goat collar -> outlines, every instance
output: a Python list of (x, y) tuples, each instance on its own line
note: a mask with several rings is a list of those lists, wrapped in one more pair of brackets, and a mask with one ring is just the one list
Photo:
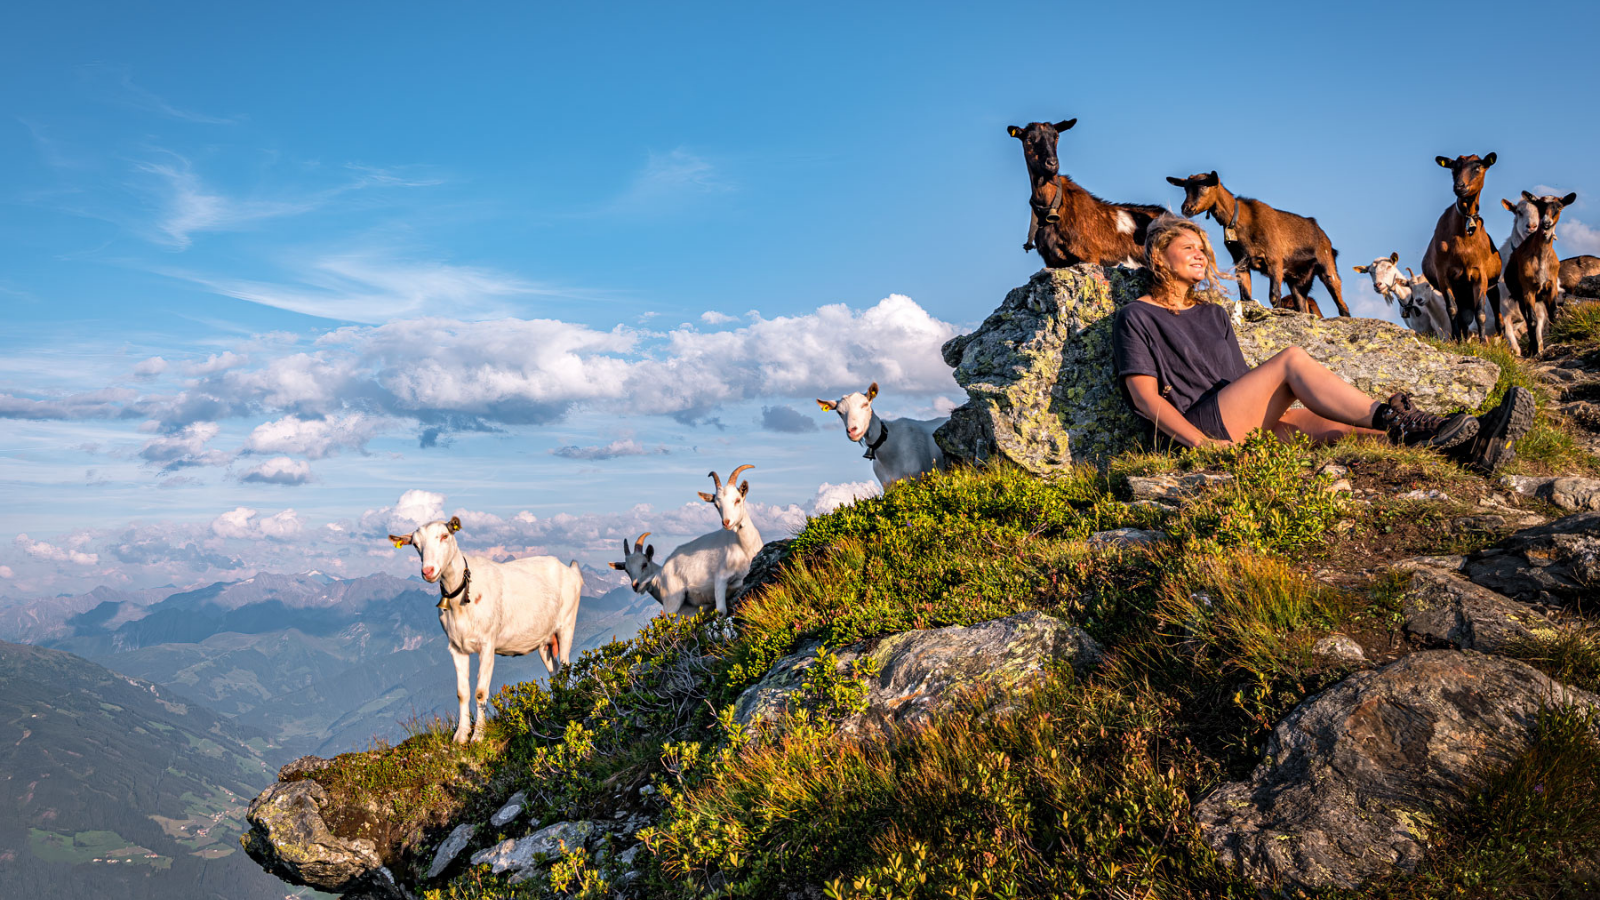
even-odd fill
[(1064, 176), (1058, 175), (1050, 180), (1055, 184), (1057, 189), (1051, 202), (1041, 209), (1036, 206), (1036, 216), (1049, 221), (1049, 214), (1058, 212), (1064, 203), (1065, 189), (1064, 184), (1065, 180)]
[(449, 601), (459, 596), (463, 596), (462, 605), (469, 604), (471, 600), (468, 591), (470, 583), (470, 569), (463, 556), (463, 564), (464, 574), (461, 584), (454, 591), (446, 592), (443, 583), (443, 577), (441, 572), (440, 586), (441, 598), (437, 605), (438, 609), (446, 609), (449, 605)]
[[(863, 458), (870, 460), (875, 460), (878, 449), (883, 445), (887, 438), (889, 431), (886, 421), (879, 418), (874, 414), (873, 420), (879, 424), (880, 430), (879, 436), (875, 439), (865, 444), (867, 450)], [(869, 432), (871, 423), (869, 421)]]

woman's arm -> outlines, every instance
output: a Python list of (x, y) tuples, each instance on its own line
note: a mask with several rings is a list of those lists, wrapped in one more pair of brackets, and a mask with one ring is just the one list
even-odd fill
[(1188, 447), (1211, 446), (1231, 446), (1232, 442), (1213, 439), (1208, 437), (1189, 421), (1165, 398), (1159, 392), (1157, 378), (1149, 375), (1129, 375), (1124, 380), (1139, 414), (1153, 421), (1159, 430)]

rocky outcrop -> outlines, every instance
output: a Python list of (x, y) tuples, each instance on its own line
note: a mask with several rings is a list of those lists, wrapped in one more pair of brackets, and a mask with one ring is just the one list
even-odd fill
[[(1012, 290), (998, 309), (976, 330), (945, 343), (942, 353), (969, 398), (934, 435), (951, 460), (970, 460), (1001, 456), (1037, 474), (1056, 473), (1076, 460), (1101, 464), (1114, 454), (1137, 446), (1147, 430), (1128, 408), (1113, 381), (1111, 366), (1111, 318), (1115, 310), (1147, 292), (1149, 276), (1143, 270), (1084, 265), (1039, 271), (1023, 286)], [(1376, 319), (1321, 319), (1285, 311), (1246, 306), (1237, 329), (1245, 359), (1253, 366), (1289, 346), (1299, 345), (1368, 394), (1381, 397), (1404, 388), (1425, 408), (1477, 407), (1498, 379), (1498, 368), (1488, 361), (1446, 353), (1422, 342), (1406, 329)]]
[(1518, 642), (1537, 637), (1552, 637), (1556, 633), (1553, 624), (1541, 613), (1456, 575), (1436, 569), (1419, 566), (1412, 568), (1410, 583), (1402, 600), (1407, 632), (1467, 649), (1493, 653), (1503, 652)]
[(1546, 477), (1509, 475), (1502, 478), (1502, 484), (1522, 494), (1544, 500), (1561, 509), (1569, 511), (1600, 511), (1600, 479), (1574, 476)]
[(322, 785), (309, 779), (274, 783), (251, 803), (246, 814), (250, 829), (240, 840), (248, 855), (270, 873), (287, 882), (353, 898), (404, 898), (410, 895), (400, 888), (380, 857), (376, 843), (370, 839), (337, 837), (328, 824), (326, 814), (332, 812), (329, 795)]
[(1498, 543), (1469, 555), (1462, 570), (1475, 583), (1522, 602), (1558, 606), (1587, 604), (1592, 608), (1600, 594), (1600, 512), (1583, 512), (1520, 531)]
[(1275, 728), (1263, 762), (1247, 781), (1224, 785), (1194, 808), (1204, 837), (1222, 861), (1262, 888), (1355, 888), (1370, 878), (1415, 869), (1441, 816), (1458, 809), (1487, 770), (1507, 764), (1528, 745), (1530, 729), (1542, 707), (1574, 703), (1600, 709), (1600, 697), (1564, 687), (1524, 663), (1470, 652), (1431, 651), (1414, 654), (1377, 671), (1359, 673), (1299, 705)]
[[(1083, 631), (1035, 610), (970, 626), (913, 631), (887, 636), (873, 646), (853, 645), (836, 652), (840, 671), (849, 671), (859, 663), (870, 660), (878, 673), (868, 680), (867, 710), (844, 720), (841, 727), (846, 734), (919, 725), (982, 687), (998, 702), (1040, 677), (1050, 666), (1063, 661), (1081, 670), (1098, 665), (1102, 655), (1099, 646)], [(817, 659), (820, 644), (812, 640), (795, 653), (778, 661), (759, 682), (743, 692), (736, 703), (734, 718), (742, 725), (758, 725), (777, 721), (788, 710)]]
[(752, 561), (750, 569), (739, 592), (729, 599), (729, 609), (735, 616), (746, 598), (775, 578), (781, 566), (788, 558), (792, 539), (782, 539), (766, 543)]

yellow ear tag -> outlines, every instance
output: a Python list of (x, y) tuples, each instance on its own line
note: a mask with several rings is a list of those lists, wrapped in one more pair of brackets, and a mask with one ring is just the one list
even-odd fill
[(403, 546), (403, 542), (399, 541), (394, 541), (394, 545), (397, 550)]

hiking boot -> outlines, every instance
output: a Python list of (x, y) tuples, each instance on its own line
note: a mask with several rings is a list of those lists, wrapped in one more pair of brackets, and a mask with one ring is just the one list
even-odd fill
[(1464, 412), (1445, 417), (1429, 413), (1415, 406), (1409, 394), (1398, 392), (1390, 397), (1388, 401), (1380, 404), (1373, 417), (1373, 426), (1385, 431), (1391, 443), (1408, 446), (1424, 446), (1444, 451), (1460, 447), (1469, 443), (1479, 431), (1480, 421)]
[(1493, 474), (1498, 468), (1515, 458), (1514, 443), (1532, 428), (1536, 407), (1533, 393), (1519, 386), (1513, 386), (1498, 406), (1478, 418), (1479, 425), (1475, 438), (1460, 450), (1464, 463), (1468, 468), (1485, 476)]

